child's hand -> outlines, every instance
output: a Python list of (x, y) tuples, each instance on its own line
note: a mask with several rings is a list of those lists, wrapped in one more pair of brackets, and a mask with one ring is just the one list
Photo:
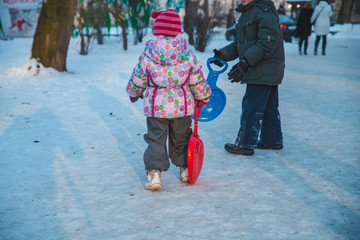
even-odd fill
[(132, 103), (136, 103), (134, 102), (138, 101), (139, 98), (143, 99), (143, 94), (140, 95), (142, 96), (132, 97), (130, 95), (130, 100)]
[(206, 99), (207, 101), (205, 101), (197, 100), (197, 107), (200, 108), (206, 105), (208, 102), (208, 99)]
[(139, 96), (137, 97), (131, 97), (130, 95), (130, 100), (133, 104), (134, 102), (135, 104), (136, 100), (137, 102), (140, 97)]

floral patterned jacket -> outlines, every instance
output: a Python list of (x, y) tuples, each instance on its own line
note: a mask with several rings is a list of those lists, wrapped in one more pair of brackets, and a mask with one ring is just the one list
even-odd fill
[(211, 90), (203, 75), (201, 63), (197, 60), (195, 55), (189, 47), (188, 41), (184, 38), (180, 37), (170, 38), (161, 37), (157, 39), (148, 41), (145, 50), (141, 55), (138, 63), (135, 67), (126, 88), (127, 93), (131, 97), (135, 97), (142, 96), (145, 91), (144, 106), (144, 113), (147, 117), (168, 118), (177, 118), (194, 115), (194, 99), (208, 101), (211, 94)]

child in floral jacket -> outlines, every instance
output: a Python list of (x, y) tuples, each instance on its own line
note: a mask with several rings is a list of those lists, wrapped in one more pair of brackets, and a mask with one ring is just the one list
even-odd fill
[[(144, 139), (149, 144), (144, 154), (144, 160), (147, 178), (145, 189), (150, 190), (157, 190), (161, 188), (161, 184), (160, 179), (162, 171), (166, 171), (170, 166), (169, 157), (173, 164), (180, 168), (180, 180), (187, 182), (189, 181), (187, 169), (187, 151), (189, 139), (192, 133), (191, 126), (191, 117), (194, 113), (194, 98), (202, 105), (206, 104), (209, 100), (211, 92), (210, 88), (204, 77), (201, 64), (196, 58), (195, 54), (190, 50), (188, 41), (181, 36), (181, 24), (179, 15), (173, 10), (169, 9), (161, 12), (155, 12), (151, 15), (155, 20), (153, 33), (157, 38), (146, 43), (146, 47), (134, 69), (126, 89), (131, 101), (134, 102), (140, 98), (144, 98), (144, 113), (147, 118), (147, 125), (148, 133), (144, 135)], [(168, 148), (167, 152), (167, 139), (169, 135)]]

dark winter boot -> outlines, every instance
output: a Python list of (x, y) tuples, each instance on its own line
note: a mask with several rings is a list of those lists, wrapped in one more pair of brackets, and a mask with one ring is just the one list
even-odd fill
[(235, 144), (227, 143), (224, 147), (226, 151), (232, 154), (239, 155), (245, 155), (250, 156), (254, 154), (254, 150), (253, 149), (249, 149), (240, 147)]
[(322, 41), (322, 55), (326, 55), (325, 51), (326, 49), (327, 40), (326, 39), (326, 35), (324, 35)]
[(259, 142), (257, 145), (257, 148), (262, 149), (266, 149), (279, 150), (283, 148), (283, 144), (267, 145), (263, 144)]

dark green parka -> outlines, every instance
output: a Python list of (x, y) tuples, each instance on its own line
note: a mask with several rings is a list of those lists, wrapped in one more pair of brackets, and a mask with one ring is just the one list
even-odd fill
[(261, 84), (270, 85), (277, 85), (281, 83), (284, 75), (285, 60), (284, 53), (284, 48), (282, 34), (279, 24), (278, 16), (274, 5), (271, 0), (256, 0), (246, 5), (241, 5), (235, 10), (241, 13), (239, 20), (235, 28), (235, 37), (233, 42), (220, 50), (224, 61), (231, 61), (237, 58), (241, 59), (245, 57), (250, 65), (250, 69), (244, 76), (241, 83)]

